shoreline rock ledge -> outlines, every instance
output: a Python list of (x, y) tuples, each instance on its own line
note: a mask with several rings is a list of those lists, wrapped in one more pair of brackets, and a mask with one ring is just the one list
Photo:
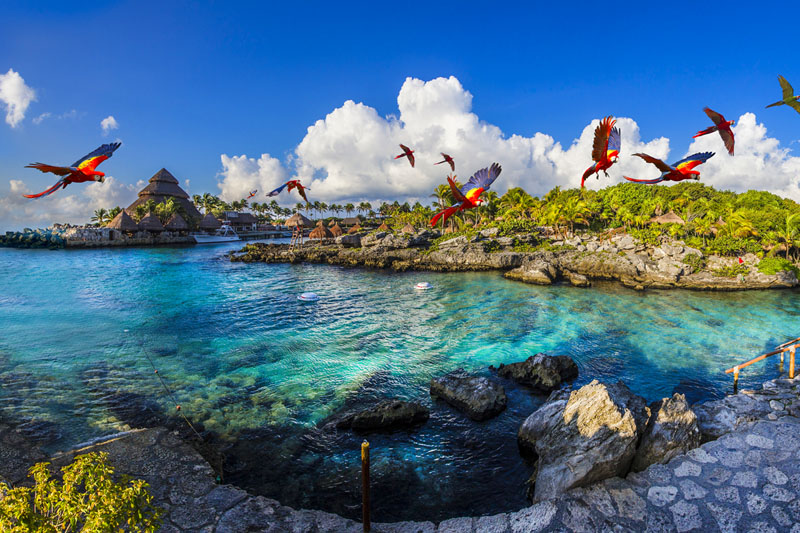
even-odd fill
[(539, 352), (523, 362), (507, 364), (500, 364), (497, 370), (499, 375), (531, 388), (540, 393), (548, 394), (561, 387), (563, 382), (574, 379), (578, 376), (578, 365), (567, 355), (551, 356)]
[(507, 404), (507, 397), (503, 386), (496, 382), (484, 377), (468, 375), (463, 369), (458, 369), (443, 376), (431, 379), (430, 390), (431, 396), (440, 398), (449, 404), (463, 412), (473, 420), (480, 421), (494, 417), (504, 410)]

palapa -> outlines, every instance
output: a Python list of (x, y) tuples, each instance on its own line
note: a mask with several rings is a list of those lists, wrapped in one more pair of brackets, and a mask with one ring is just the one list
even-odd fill
[(220, 228), (222, 224), (219, 220), (214, 217), (212, 213), (207, 213), (200, 223), (199, 228), (203, 230), (215, 230)]
[(125, 210), (121, 210), (107, 226), (109, 228), (125, 232), (136, 232), (139, 228), (138, 224), (133, 219)]
[(348, 226), (352, 225), (356, 225), (360, 224), (360, 220), (356, 217), (348, 217), (343, 220), (343, 224)]
[(165, 229), (172, 231), (185, 231), (189, 229), (188, 225), (184, 218), (178, 213), (174, 213), (165, 226)]
[(313, 225), (312, 221), (298, 212), (285, 221), (285, 225), (288, 227), (296, 227), (301, 226), (308, 227), (312, 227)]
[(141, 219), (139, 223), (139, 229), (154, 232), (160, 232), (164, 230), (164, 226), (158, 218), (157, 216), (152, 213), (149, 213)]
[(390, 227), (387, 225), (385, 221), (378, 227), (378, 231), (390, 231)]
[(309, 237), (311, 239), (318, 239), (320, 240), (325, 239), (329, 239), (333, 238), (333, 234), (329, 229), (325, 227), (321, 220), (315, 229), (310, 232)]
[(165, 202), (168, 198), (172, 197), (175, 202), (182, 206), (185, 212), (190, 219), (197, 220), (202, 216), (185, 191), (179, 185), (179, 181), (166, 169), (162, 168), (155, 174), (151, 177), (147, 186), (139, 192), (137, 200), (127, 207), (126, 210), (134, 213), (137, 206), (146, 204), (149, 200), (153, 200), (156, 204)]
[(411, 234), (417, 233), (414, 227), (409, 223), (407, 223), (401, 230), (402, 233)]
[(348, 234), (353, 234), (357, 233), (362, 230), (361, 226), (357, 222), (357, 224), (353, 226), (349, 229)]
[(685, 221), (673, 211), (670, 211), (663, 215), (656, 217), (650, 218), (650, 223), (664, 224), (671, 223), (676, 223), (681, 225), (685, 225)]
[(341, 227), (340, 227), (337, 222), (333, 227), (330, 228), (330, 231), (334, 237), (338, 237), (342, 235), (343, 231)]

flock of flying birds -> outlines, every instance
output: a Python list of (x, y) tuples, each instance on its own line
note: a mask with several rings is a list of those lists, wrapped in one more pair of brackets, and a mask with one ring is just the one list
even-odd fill
[[(22, 195), (27, 198), (38, 198), (46, 196), (73, 183), (97, 181), (103, 183), (105, 174), (96, 170), (98, 165), (112, 156), (121, 143), (117, 142), (103, 145), (69, 166), (57, 166), (41, 163), (33, 163), (24, 168), (36, 168), (42, 172), (55, 174), (61, 177), (53, 186), (37, 194)], [(493, 163), (490, 167), (484, 168), (473, 174), (465, 185), (459, 188), (452, 173), (446, 178), (457, 203), (438, 212), (431, 220), (432, 227), (441, 219), (442, 224), (456, 212), (480, 206), (484, 201), (480, 197), (483, 192), (489, 189), (502, 170), (499, 164)], [(615, 127), (616, 120), (609, 116), (601, 120), (594, 133), (592, 156), (593, 164), (582, 174), (581, 183), (582, 189), (586, 179), (593, 174), (598, 178), (601, 171), (608, 177), (607, 171), (619, 158), (621, 139), (620, 130)], [(632, 154), (656, 166), (662, 172), (658, 178), (644, 180), (622, 176), (628, 181), (646, 184), (654, 184), (666, 181), (699, 180), (700, 173), (695, 168), (713, 156), (714, 152), (701, 152), (689, 156), (671, 165), (659, 159), (644, 153)], [(724, 116), (706, 107), (704, 111), (715, 125), (698, 132), (692, 138), (718, 132), (728, 152), (733, 156), (735, 140), (732, 128), (735, 122), (726, 120)], [(800, 113), (800, 95), (795, 95), (792, 87), (784, 77), (778, 76), (782, 91), (782, 99), (765, 107), (788, 105)], [(305, 202), (309, 203), (305, 191), (309, 189), (296, 180), (290, 180), (267, 194), (267, 198), (277, 196), (286, 188), (288, 193), (296, 189)], [(400, 143), (403, 153), (393, 159), (407, 158), (411, 166), (415, 166), (414, 150)], [(455, 173), (455, 161), (449, 154), (441, 153), (443, 160), (433, 165), (447, 163)], [(249, 192), (248, 200), (256, 195), (257, 190)]]

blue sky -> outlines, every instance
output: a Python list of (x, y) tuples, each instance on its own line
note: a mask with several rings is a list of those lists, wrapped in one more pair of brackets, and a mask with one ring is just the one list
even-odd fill
[[(542, 132), (567, 149), (593, 120), (609, 114), (634, 119), (643, 143), (662, 137), (669, 138), (669, 158), (677, 158), (690, 147), (691, 135), (709, 124), (701, 109), (705, 104), (733, 119), (751, 110), (780, 149), (796, 149), (800, 133), (800, 115), (788, 108), (763, 108), (780, 97), (776, 74), (782, 74), (800, 89), (795, 20), (781, 3), (720, 2), (698, 7), (693, 4), (514, 3), (492, 6), (486, 3), (306, 3), (72, 2), (21, 2), (3, 7), (0, 19), (0, 75), (12, 68), (37, 95), (15, 128), (0, 122), (0, 196), (9, 193), (9, 180), (22, 180), (32, 190), (41, 190), (55, 181), (23, 166), (35, 160), (67, 164), (104, 142), (119, 138), (125, 144), (101, 169), (129, 186), (167, 166), (180, 180), (191, 179), (190, 193), (221, 192), (217, 184), (232, 170), (221, 163), (221, 155), (273, 156), (293, 175), (297, 149), (309, 127), (350, 100), (374, 108), (379, 116), (398, 115), (398, 93), (408, 78), (427, 81), (453, 76), (472, 96), (470, 112), (508, 137), (515, 134), (528, 138)], [(120, 127), (104, 137), (99, 121), (111, 114)], [(313, 163), (315, 178), (323, 179), (329, 163)], [(389, 159), (398, 150), (395, 143), (385, 146)], [(331, 187), (321, 188), (328, 199), (336, 199)], [(382, 192), (385, 197), (400, 190), (396, 187)]]

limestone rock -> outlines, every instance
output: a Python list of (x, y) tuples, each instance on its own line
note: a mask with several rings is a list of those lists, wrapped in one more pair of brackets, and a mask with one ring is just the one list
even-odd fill
[(524, 263), (523, 265), (505, 273), (504, 277), (533, 284), (544, 285), (551, 285), (556, 278), (557, 273), (552, 264), (542, 259), (536, 259), (536, 260)]
[(346, 247), (352, 247), (356, 248), (361, 246), (361, 239), (360, 235), (356, 234), (348, 234), (337, 237), (336, 236), (335, 243)]
[(691, 410), (683, 394), (675, 393), (672, 397), (653, 402), (650, 406), (651, 415), (634, 458), (632, 469), (636, 471), (641, 471), (651, 464), (658, 463), (665, 463), (677, 455), (683, 453), (700, 445), (700, 434), (695, 413)]
[(566, 276), (569, 280), (570, 284), (576, 287), (590, 287), (591, 283), (588, 278), (584, 275), (572, 272), (568, 272)]
[(507, 365), (501, 364), (498, 369), (499, 375), (512, 379), (541, 393), (548, 393), (560, 387), (563, 382), (578, 377), (578, 368), (576, 364), (570, 357), (565, 355), (555, 356), (550, 356), (543, 353), (539, 353), (522, 362), (512, 363)]
[(467, 374), (461, 368), (443, 376), (431, 379), (430, 390), (431, 395), (442, 399), (451, 405), (462, 411), (474, 420), (484, 420), (497, 415), (506, 408), (507, 398), (504, 389), (500, 384), (486, 378)]
[(528, 417), (519, 429), (518, 438), (521, 447), (529, 446), (532, 441), (538, 458), (532, 493), (533, 501), (549, 499), (569, 489), (583, 486), (608, 478), (627, 474), (636, 451), (636, 446), (647, 422), (649, 415), (647, 406), (642, 398), (633, 394), (622, 382), (612, 385), (604, 385), (595, 380), (576, 391), (572, 391), (565, 402), (564, 396), (556, 397)]
[(370, 430), (378, 430), (412, 426), (426, 421), (429, 417), (429, 409), (417, 403), (394, 400), (381, 402), (370, 408), (344, 416), (337, 421), (335, 426), (339, 429)]

